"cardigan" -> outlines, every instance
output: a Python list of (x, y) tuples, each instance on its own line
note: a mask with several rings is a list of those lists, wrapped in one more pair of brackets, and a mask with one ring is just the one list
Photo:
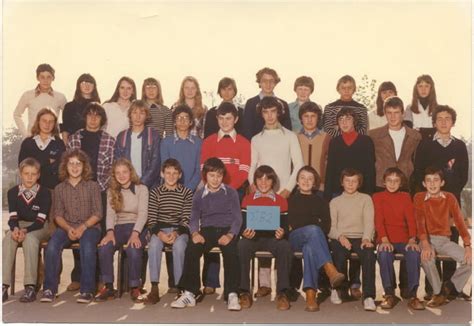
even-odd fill
[(310, 165), (317, 171), (321, 178), (321, 184), (320, 189), (324, 190), (325, 177), (327, 160), (329, 145), (331, 138), (326, 132), (320, 131), (320, 133), (310, 139), (302, 132), (297, 134), (298, 139), (301, 149), (303, 157), (304, 165)]

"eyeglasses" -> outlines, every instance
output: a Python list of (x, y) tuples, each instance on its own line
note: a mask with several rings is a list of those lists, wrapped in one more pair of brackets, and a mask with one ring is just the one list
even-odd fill
[(177, 121), (189, 122), (190, 120), (188, 116), (179, 116), (177, 117), (176, 118)]
[(351, 116), (344, 116), (340, 117), (336, 120), (339, 122), (344, 122), (353, 121), (353, 117)]

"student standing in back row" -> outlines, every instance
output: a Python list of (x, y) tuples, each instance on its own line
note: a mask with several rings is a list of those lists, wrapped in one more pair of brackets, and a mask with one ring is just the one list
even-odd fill
[[(294, 90), (297, 97), (295, 101), (288, 104), (289, 112), (291, 119), (292, 131), (299, 132), (302, 128), (302, 124), (299, 115), (299, 110), (302, 104), (310, 101), (310, 96), (314, 90), (314, 82), (312, 78), (307, 76), (301, 76), (296, 79), (294, 83)], [(321, 122), (321, 118), (319, 121)]]
[(163, 102), (163, 98), (161, 86), (160, 82), (156, 79), (151, 77), (144, 80), (142, 88), (142, 101), (146, 101), (150, 109), (151, 117), (149, 121), (147, 121), (147, 126), (149, 126), (156, 130), (161, 138), (168, 136), (173, 134), (173, 128), (172, 111), (168, 107), (164, 106)]

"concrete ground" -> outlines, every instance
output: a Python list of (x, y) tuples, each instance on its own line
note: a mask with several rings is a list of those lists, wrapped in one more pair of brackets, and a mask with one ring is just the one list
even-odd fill
[[(63, 255), (64, 268), (59, 289), (59, 296), (52, 304), (36, 302), (27, 304), (23, 304), (18, 301), (23, 292), (23, 251), (18, 249), (17, 258), (16, 281), (16, 293), (7, 302), (3, 303), (3, 322), (24, 323), (40, 322), (45, 323), (53, 322), (58, 323), (292, 323), (346, 323), (369, 324), (391, 323), (398, 324), (468, 324), (471, 320), (471, 303), (461, 300), (457, 300), (436, 309), (429, 308), (423, 311), (413, 311), (407, 308), (406, 302), (402, 301), (392, 310), (386, 311), (378, 307), (376, 312), (365, 312), (360, 301), (347, 302), (340, 305), (334, 305), (328, 299), (321, 304), (319, 312), (309, 313), (304, 311), (304, 298), (300, 297), (297, 302), (292, 303), (291, 310), (282, 312), (275, 309), (274, 295), (257, 300), (251, 308), (240, 312), (228, 312), (225, 303), (221, 297), (222, 288), (218, 289), (217, 294), (208, 296), (195, 307), (181, 310), (173, 309), (169, 306), (174, 296), (166, 293), (167, 289), (167, 280), (166, 269), (163, 265), (160, 283), (161, 302), (153, 306), (132, 303), (127, 292), (119, 299), (102, 303), (78, 304), (75, 300), (79, 293), (66, 292), (66, 287), (69, 283), (73, 260), (71, 251), (66, 249)], [(377, 291), (377, 300), (381, 300), (383, 291), (379, 276), (376, 283)], [(420, 300), (424, 293), (424, 274), (422, 273), (419, 295)], [(3, 229), (6, 229), (6, 214), (3, 213)], [(467, 291), (471, 285), (470, 281), (466, 287)], [(221, 272), (221, 283), (224, 278)], [(377, 266), (377, 276), (380, 275)], [(146, 289), (151, 286), (148, 282)]]

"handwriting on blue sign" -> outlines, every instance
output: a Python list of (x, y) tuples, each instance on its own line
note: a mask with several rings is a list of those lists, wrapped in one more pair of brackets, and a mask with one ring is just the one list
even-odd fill
[(247, 206), (247, 228), (255, 230), (277, 230), (280, 226), (280, 206)]

